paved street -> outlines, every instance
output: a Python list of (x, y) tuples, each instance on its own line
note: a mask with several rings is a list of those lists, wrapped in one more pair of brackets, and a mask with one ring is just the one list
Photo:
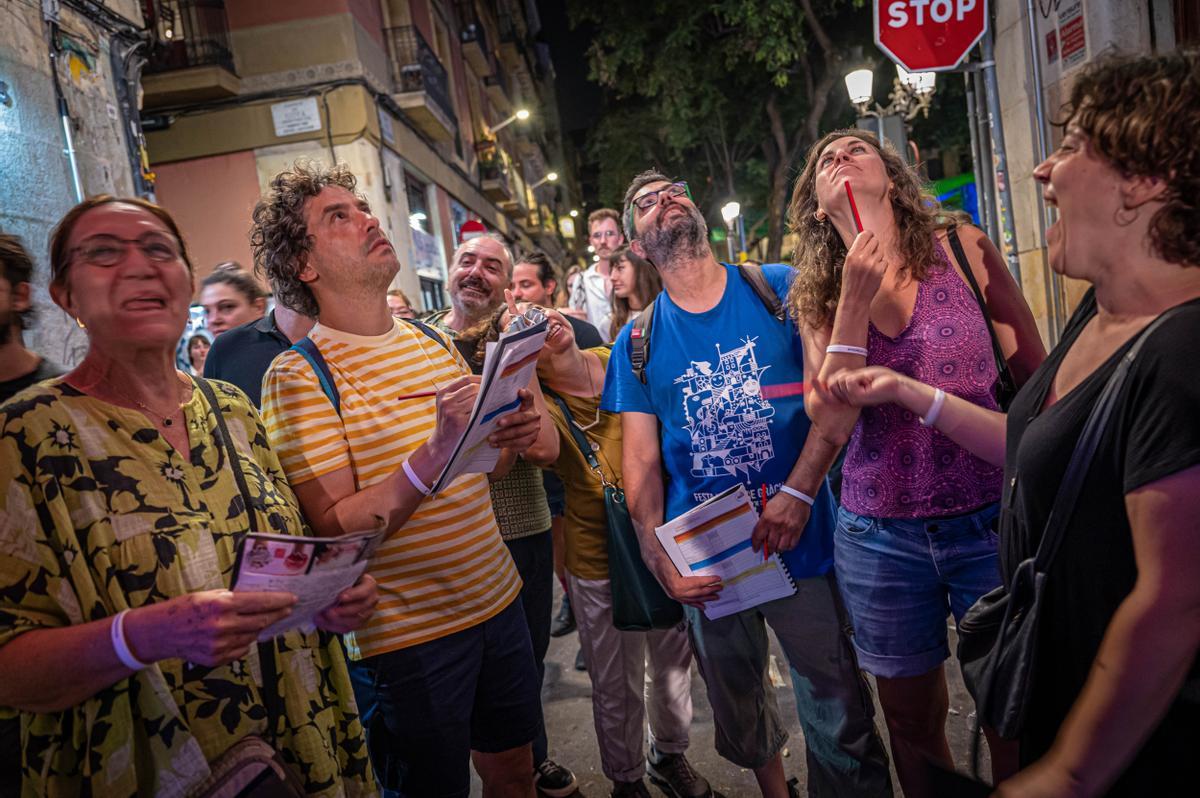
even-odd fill
[[(543, 704), (547, 719), (551, 757), (574, 770), (579, 781), (578, 796), (586, 798), (607, 798), (611, 783), (603, 776), (592, 722), (589, 681), (586, 673), (574, 670), (573, 664), (578, 647), (577, 635), (573, 634), (552, 640), (547, 660)], [(694, 766), (709, 779), (714, 788), (729, 798), (754, 798), (758, 793), (752, 773), (737, 767), (717, 755), (714, 746), (714, 727), (703, 682), (693, 666), (694, 712), (691, 747), (688, 755)], [(961, 771), (969, 769), (971, 713), (973, 705), (962, 684), (956, 661), (950, 660), (951, 713), (947, 726), (951, 747)], [(806, 776), (804, 745), (797, 718), (786, 661), (772, 638), (775, 655), (784, 684), (777, 689), (777, 696), (789, 725), (790, 739), (785, 750), (785, 769), (790, 777), (798, 777), (803, 786)], [(984, 743), (982, 771), (988, 773), (987, 752)], [(473, 795), (481, 795), (477, 778), (474, 782)], [(661, 795), (655, 787), (649, 787), (653, 795)], [(882, 715), (876, 710), (882, 733)], [(561, 597), (556, 595), (555, 608)]]

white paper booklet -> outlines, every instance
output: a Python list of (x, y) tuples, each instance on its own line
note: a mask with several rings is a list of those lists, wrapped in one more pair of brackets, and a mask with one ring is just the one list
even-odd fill
[(432, 495), (436, 494), (462, 473), (486, 473), (494, 470), (501, 451), (489, 445), (487, 439), (492, 433), (499, 418), (517, 409), (520, 404), (518, 391), (529, 386), (547, 333), (548, 322), (544, 320), (522, 331), (502, 334), (498, 341), (487, 344), (479, 391), (468, 426), (459, 440), (449, 461), (432, 486)]
[(244, 537), (237, 555), (232, 585), (233, 591), (281, 591), (293, 593), (299, 599), (289, 616), (264, 630), (258, 639), (265, 641), (294, 628), (313, 629), (315, 616), (335, 602), (338, 595), (357, 581), (384, 536), (380, 531), (353, 534), (334, 538), (320, 538), (258, 533), (250, 533)]
[(762, 552), (754, 552), (751, 543), (751, 535), (759, 517), (744, 486), (739, 484), (713, 497), (656, 529), (656, 535), (682, 576), (720, 576), (723, 586), (716, 600), (705, 605), (704, 614), (712, 621), (768, 601), (792, 595), (796, 589), (787, 568), (776, 553), (765, 559)]

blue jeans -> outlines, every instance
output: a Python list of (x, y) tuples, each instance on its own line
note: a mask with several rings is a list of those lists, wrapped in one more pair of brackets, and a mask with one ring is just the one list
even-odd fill
[(907, 519), (869, 518), (840, 507), (834, 541), (837, 579), (854, 628), (854, 643), (862, 668), (878, 677), (893, 678), (917, 676), (935, 669), (949, 656), (946, 617), (952, 613), (957, 622), (978, 598), (1001, 584), (997, 550), (997, 536), (993, 528), (999, 505), (991, 504), (969, 514), (947, 518)]

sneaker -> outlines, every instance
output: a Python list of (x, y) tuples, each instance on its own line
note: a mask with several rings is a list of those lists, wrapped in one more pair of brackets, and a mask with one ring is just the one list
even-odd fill
[(637, 781), (631, 782), (613, 782), (613, 789), (610, 794), (610, 798), (652, 798), (643, 780), (639, 779)]
[(550, 759), (546, 759), (534, 769), (534, 785), (539, 792), (551, 798), (563, 798), (574, 793), (577, 788), (577, 779), (571, 771)]
[(670, 798), (712, 798), (713, 792), (708, 782), (694, 770), (683, 754), (663, 754), (655, 751), (652, 746), (650, 755), (647, 759), (647, 775), (652, 783), (658, 787)]
[(574, 667), (576, 671), (586, 671), (587, 667), (586, 662), (582, 648), (580, 648), (575, 658)]
[(552, 624), (550, 634), (553, 637), (559, 637), (567, 635), (576, 630), (576, 623), (568, 597), (564, 595), (559, 611)]

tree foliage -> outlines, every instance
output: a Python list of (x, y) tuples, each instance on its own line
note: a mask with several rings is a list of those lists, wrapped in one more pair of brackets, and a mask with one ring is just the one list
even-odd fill
[(840, 83), (850, 45), (870, 43), (870, 14), (864, 14), (864, 0), (718, 0), (708, 3), (680, 0), (611, 0), (605, 3), (571, 0), (569, 8), (573, 24), (590, 23), (596, 31), (588, 54), (591, 78), (606, 88), (606, 107), (589, 143), (589, 153), (599, 164), (602, 201), (617, 204), (631, 176), (651, 165), (690, 178), (701, 206), (713, 213), (720, 203), (736, 194), (749, 218), (765, 218), (769, 260), (780, 258), (788, 191), (804, 149), (828, 126), (850, 122), (853, 116)]

